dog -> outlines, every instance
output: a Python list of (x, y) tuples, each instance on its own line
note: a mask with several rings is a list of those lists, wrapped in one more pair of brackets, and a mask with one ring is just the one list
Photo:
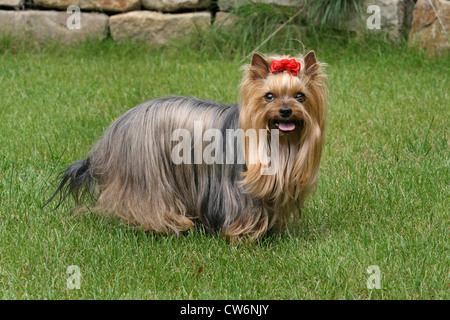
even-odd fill
[[(147, 231), (178, 234), (192, 228), (195, 222), (201, 223), (207, 232), (217, 232), (228, 240), (244, 238), (260, 240), (269, 230), (280, 231), (286, 229), (291, 218), (299, 215), (306, 199), (317, 184), (321, 156), (324, 144), (327, 102), (325, 64), (317, 61), (313, 50), (302, 56), (264, 56), (255, 52), (249, 65), (244, 66), (244, 75), (240, 87), (239, 104), (229, 105), (187, 97), (158, 98), (141, 104), (127, 111), (113, 122), (92, 149), (87, 158), (73, 163), (59, 174), (59, 186), (48, 202), (59, 194), (58, 208), (71, 194), (78, 205), (82, 205), (88, 197), (92, 197), (94, 210), (116, 216)], [(210, 157), (203, 158), (208, 150)]]

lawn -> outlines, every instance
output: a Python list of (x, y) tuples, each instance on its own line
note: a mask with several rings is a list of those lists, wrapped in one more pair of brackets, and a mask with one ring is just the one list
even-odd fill
[[(86, 156), (92, 146), (112, 120), (135, 105), (153, 98), (171, 95), (185, 95), (235, 104), (241, 75), (242, 55), (220, 55), (215, 52), (187, 46), (154, 49), (138, 44), (115, 44), (110, 41), (88, 43), (75, 47), (15, 45), (13, 41), (4, 41), (0, 48), (0, 297), (6, 299), (450, 299), (449, 210), (449, 145), (448, 138), (450, 63), (449, 57), (429, 58), (404, 46), (392, 46), (376, 42), (348, 42), (330, 37), (306, 44), (306, 49), (315, 49), (318, 59), (328, 63), (329, 85), (329, 103), (327, 137), (317, 190), (308, 200), (300, 220), (291, 226), (289, 232), (268, 236), (256, 244), (232, 245), (214, 235), (205, 235), (200, 228), (180, 237), (147, 233), (116, 220), (91, 213), (72, 214), (73, 204), (64, 204), (55, 211), (41, 206), (54, 190), (56, 174), (69, 164)], [(80, 289), (71, 289), (67, 286), (69, 266), (79, 266)], [(379, 266), (380, 288), (368, 289), (368, 266)], [(287, 52), (303, 51), (300, 46)]]

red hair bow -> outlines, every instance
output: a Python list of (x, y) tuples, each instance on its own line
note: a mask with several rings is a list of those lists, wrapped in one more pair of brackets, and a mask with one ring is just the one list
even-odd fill
[(298, 62), (294, 59), (284, 59), (280, 60), (274, 60), (271, 65), (270, 70), (272, 73), (277, 72), (281, 72), (285, 70), (295, 76), (300, 71), (301, 67), (300, 63)]

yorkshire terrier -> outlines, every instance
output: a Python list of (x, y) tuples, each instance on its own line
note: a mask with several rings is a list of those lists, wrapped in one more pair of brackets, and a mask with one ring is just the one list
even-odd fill
[(208, 232), (218, 232), (231, 241), (243, 237), (253, 239), (261, 238), (268, 230), (284, 230), (293, 216), (299, 214), (306, 198), (317, 184), (320, 160), (325, 138), (326, 94), (324, 64), (317, 61), (314, 51), (310, 51), (304, 57), (274, 56), (266, 57), (254, 53), (250, 65), (246, 65), (240, 88), (239, 105), (228, 105), (186, 97), (174, 97), (151, 100), (129, 110), (114, 121), (95, 145), (86, 159), (73, 163), (61, 173), (59, 187), (49, 201), (59, 194), (59, 206), (69, 195), (73, 195), (78, 205), (82, 204), (87, 196), (93, 196), (95, 210), (117, 216), (130, 223), (149, 231), (177, 233), (191, 229), (196, 221), (200, 222)]

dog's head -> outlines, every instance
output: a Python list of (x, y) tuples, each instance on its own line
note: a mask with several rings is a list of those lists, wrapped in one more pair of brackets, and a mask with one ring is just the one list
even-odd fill
[(240, 97), (241, 103), (241, 127), (257, 129), (279, 129), (280, 137), (296, 135), (298, 140), (302, 134), (307, 132), (315, 126), (323, 127), (326, 107), (326, 95), (324, 83), (325, 76), (322, 70), (323, 63), (317, 62), (314, 51), (311, 51), (303, 57), (273, 56), (266, 58), (256, 53), (253, 55), (251, 63), (246, 69), (245, 75), (241, 87)]

